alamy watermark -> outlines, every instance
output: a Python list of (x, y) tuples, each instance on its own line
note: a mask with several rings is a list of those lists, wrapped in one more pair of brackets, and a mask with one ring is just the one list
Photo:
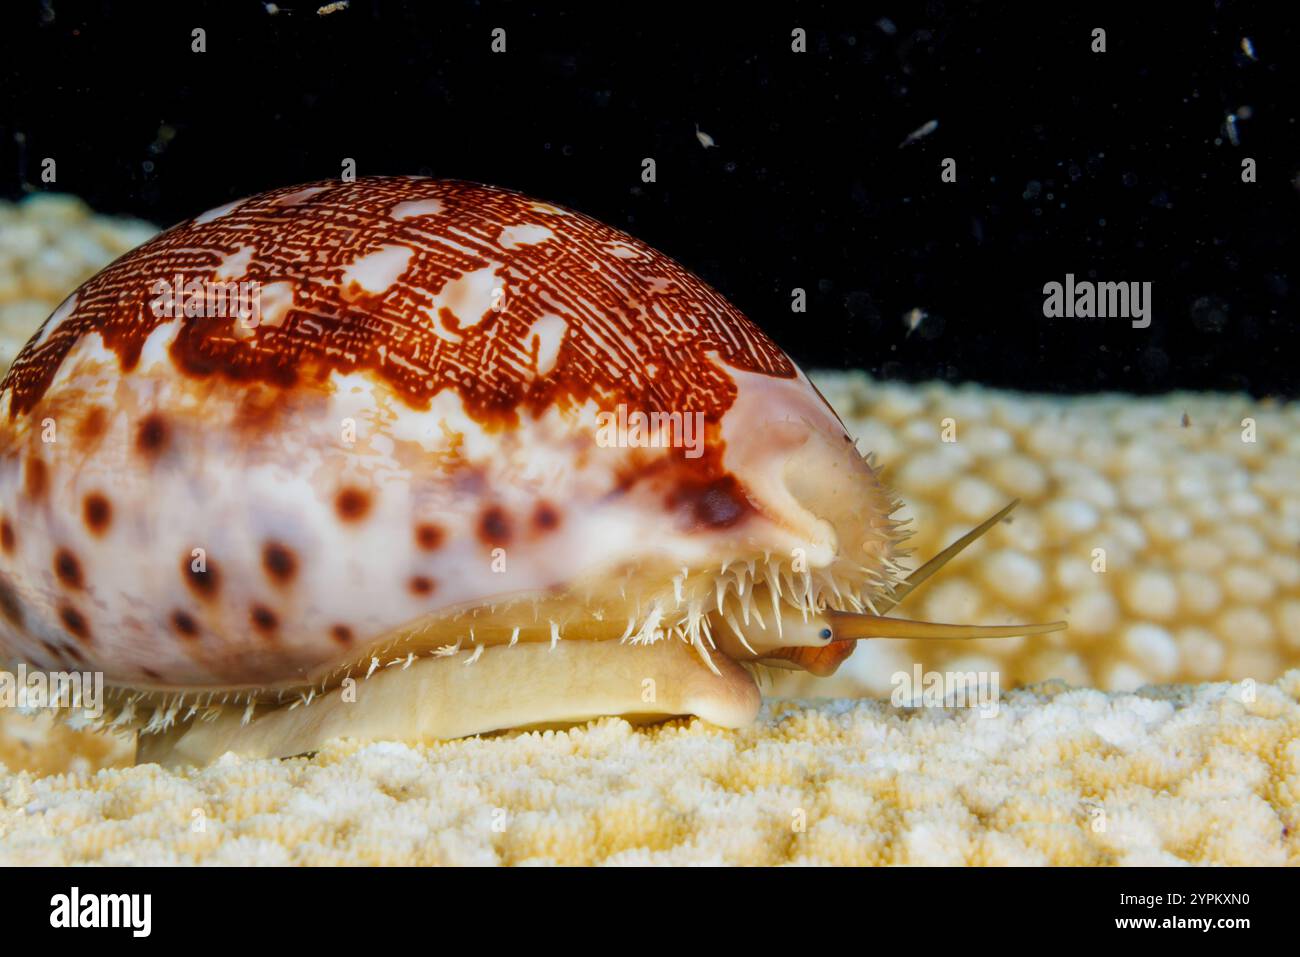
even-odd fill
[(154, 316), (160, 318), (237, 318), (245, 329), (254, 329), (261, 323), (261, 283), (255, 280), (228, 281), (210, 280), (194, 278), (187, 281), (182, 273), (176, 273), (172, 280), (160, 278), (149, 287), (153, 297), (149, 305)]
[(104, 677), (102, 672), (73, 672), (29, 670), (21, 663), (14, 672), (0, 670), (0, 708), (81, 710), (88, 718), (97, 719), (103, 715), (103, 701)]
[(998, 672), (924, 672), (918, 662), (911, 672), (899, 671), (891, 676), (892, 691), (890, 700), (894, 707), (974, 708), (979, 710), (981, 717), (992, 718), (998, 715), (1000, 700), (1000, 678)]
[(645, 447), (650, 448), (686, 448), (685, 457), (694, 459), (702, 457), (704, 446), (704, 412), (628, 411), (627, 405), (620, 403), (615, 411), (603, 411), (598, 414), (597, 444), (603, 448)]
[(1044, 297), (1043, 315), (1048, 318), (1131, 318), (1132, 328), (1145, 329), (1151, 324), (1151, 282), (1095, 282), (1087, 280), (1076, 282), (1073, 273), (1066, 273), (1065, 282), (1047, 282), (1043, 288)]
[(79, 886), (73, 886), (67, 894), (55, 894), (50, 900), (51, 911), (49, 921), (51, 928), (129, 929), (136, 938), (150, 937), (151, 931), (152, 894), (147, 893), (81, 893)]

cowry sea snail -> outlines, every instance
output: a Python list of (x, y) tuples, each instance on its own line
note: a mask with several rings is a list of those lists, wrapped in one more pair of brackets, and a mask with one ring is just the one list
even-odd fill
[(607, 714), (648, 721), (688, 713), (729, 728), (753, 721), (761, 702), (753, 665), (832, 673), (862, 637), (992, 637), (1040, 633), (1056, 625), (965, 627), (880, 617), (1006, 510), (903, 580), (896, 503), (824, 399), (780, 348), (722, 297), (665, 255), (591, 218), (502, 189), (415, 176), (279, 188), (184, 221), (116, 261), (67, 297), (23, 349), (0, 385), (0, 656), (42, 669), (102, 671), (107, 689), (106, 723), (140, 730), (139, 759), (202, 764), (224, 753), (280, 757), (312, 751), (331, 738), (415, 740), (572, 723)]

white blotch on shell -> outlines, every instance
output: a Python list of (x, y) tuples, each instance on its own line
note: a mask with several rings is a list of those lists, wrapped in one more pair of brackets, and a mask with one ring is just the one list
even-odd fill
[(260, 288), (260, 317), (258, 321), (259, 326), (280, 327), (294, 303), (295, 287), (291, 281), (279, 281), (264, 284)]
[(38, 346), (43, 345), (57, 328), (71, 315), (75, 308), (78, 300), (77, 293), (73, 292), (63, 301), (50, 316), (43, 328), (37, 341)]
[(395, 205), (390, 212), (390, 217), (397, 221), (440, 214), (443, 210), (443, 204), (438, 199), (427, 199), (402, 202)]
[(239, 199), (209, 210), (201, 214), (195, 218), (196, 225), (203, 225), (211, 222), (226, 215), (232, 211), (242, 203), (244, 199)]
[(354, 283), (367, 293), (377, 295), (386, 292), (410, 265), (414, 250), (404, 245), (386, 245), (357, 259), (344, 269), (342, 283), (345, 294)]
[(239, 250), (222, 258), (215, 268), (213, 277), (218, 280), (229, 281), (245, 279), (255, 251), (254, 246), (242, 246)]
[(447, 282), (435, 297), (435, 308), (447, 308), (456, 316), (462, 329), (476, 326), (492, 306), (494, 291), (501, 285), (495, 267), (487, 266), (481, 269), (466, 273)]
[(550, 372), (555, 366), (568, 325), (559, 316), (544, 314), (536, 320), (530, 328), (526, 341), (534, 345), (537, 351), (537, 375), (544, 375)]
[(506, 227), (502, 230), (499, 239), (499, 244), (506, 249), (513, 249), (543, 242), (554, 237), (554, 233), (545, 227), (534, 224), (519, 224)]

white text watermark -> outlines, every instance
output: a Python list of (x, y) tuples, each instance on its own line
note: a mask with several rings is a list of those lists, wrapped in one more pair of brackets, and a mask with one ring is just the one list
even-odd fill
[(1131, 318), (1132, 328), (1145, 329), (1151, 324), (1151, 282), (1110, 282), (1076, 281), (1073, 273), (1066, 273), (1065, 282), (1047, 282), (1043, 288), (1044, 297), (1043, 315), (1048, 318)]
[(977, 708), (981, 717), (994, 717), (998, 714), (1000, 698), (1000, 680), (998, 672), (923, 672), (920, 664), (915, 664), (911, 672), (901, 671), (893, 674), (890, 681), (894, 689), (891, 695), (891, 704), (896, 707)]
[(20, 663), (16, 672), (0, 671), (0, 708), (37, 709), (62, 709), (83, 711), (88, 717), (97, 719), (103, 715), (103, 694), (104, 680), (102, 672), (73, 672), (29, 670)]
[(208, 280), (195, 278), (186, 281), (183, 274), (177, 273), (172, 280), (158, 278), (149, 289), (153, 295), (150, 305), (153, 315), (160, 318), (237, 318), (245, 328), (251, 329), (259, 326), (261, 313), (261, 285), (257, 280), (228, 281)]
[(686, 448), (685, 457), (694, 459), (702, 456), (704, 440), (704, 412), (629, 411), (621, 402), (615, 411), (603, 411), (598, 414), (597, 444), (602, 447)]

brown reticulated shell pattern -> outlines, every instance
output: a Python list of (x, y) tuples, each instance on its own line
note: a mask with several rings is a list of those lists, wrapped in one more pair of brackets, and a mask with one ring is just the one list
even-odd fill
[[(322, 183), (273, 191), (213, 210), (177, 226), (119, 260), (80, 288), (72, 311), (52, 317), (17, 359), (4, 383), (11, 418), (29, 412), (45, 392), (64, 357), (82, 334), (94, 329), (130, 372), (149, 334), (163, 321), (148, 308), (154, 280), (242, 278), (285, 289), (278, 315), (266, 315), (251, 342), (222, 323), (188, 322), (169, 350), (180, 373), (289, 387), (304, 379), (323, 379), (332, 371), (370, 370), (414, 406), (425, 406), (436, 392), (457, 390), (470, 414), (484, 422), (512, 420), (522, 411), (591, 398), (656, 409), (699, 409), (716, 418), (729, 406), (735, 385), (707, 354), (745, 370), (790, 378), (794, 367), (780, 349), (724, 298), (673, 261), (633, 238), (586, 216), (504, 190), (463, 182), (398, 177)], [(563, 335), (547, 333), (554, 319), (564, 322)], [(483, 291), (501, 289), (494, 304)]]

